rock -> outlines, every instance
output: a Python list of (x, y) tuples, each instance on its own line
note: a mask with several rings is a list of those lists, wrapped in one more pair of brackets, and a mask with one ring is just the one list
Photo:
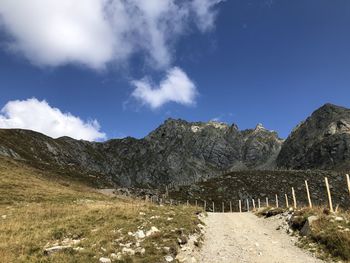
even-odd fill
[(163, 247), (163, 249), (165, 252), (169, 252), (170, 251), (170, 247)]
[(101, 257), (99, 260), (100, 263), (111, 263), (111, 259), (105, 257)]
[(341, 222), (345, 220), (344, 219), (343, 217), (338, 217), (340, 216), (336, 217), (333, 219), (337, 222)]
[(44, 254), (47, 255), (51, 255), (51, 254), (59, 252), (67, 249), (71, 249), (73, 247), (69, 246), (55, 246), (48, 248), (44, 249)]
[(76, 251), (80, 252), (86, 250), (84, 248), (80, 247), (76, 247), (72, 249), (75, 251)]
[(110, 258), (113, 260), (122, 260), (122, 255), (119, 251), (117, 254), (113, 253), (111, 253)]
[(265, 217), (268, 217), (266, 218), (278, 215), (283, 213), (284, 211), (284, 209), (280, 208), (273, 208), (269, 210), (265, 213)]
[(139, 230), (135, 233), (135, 237), (138, 239), (142, 239), (146, 237), (146, 236), (143, 230)]
[(196, 226), (200, 229), (205, 229), (205, 226), (201, 224), (199, 224)]
[(187, 243), (188, 242), (188, 238), (184, 235), (182, 235), (176, 240), (178, 240), (178, 244), (181, 245), (183, 245)]
[(135, 251), (136, 254), (139, 254), (144, 255), (146, 251), (145, 248), (138, 247)]
[(128, 242), (130, 243), (122, 244), (124, 243), (119, 243), (119, 246), (122, 247), (130, 248), (132, 244), (132, 242)]
[(146, 236), (148, 237), (160, 232), (160, 230), (154, 226), (152, 226), (150, 230), (146, 232)]
[(306, 221), (306, 219), (302, 216), (297, 215), (293, 215), (288, 223), (289, 223), (289, 226), (294, 230), (301, 230), (303, 227)]
[(5, 220), (7, 217), (7, 215), (2, 215), (1, 218)]
[(294, 234), (294, 231), (293, 230), (289, 228), (288, 230), (287, 228), (287, 234), (292, 235)]
[(172, 256), (168, 255), (166, 256), (165, 257), (166, 262), (173, 262), (174, 260), (174, 258)]
[(308, 217), (304, 225), (300, 231), (300, 235), (303, 236), (307, 236), (311, 234), (311, 227), (313, 222), (318, 220), (320, 218), (317, 216), (311, 216), (309, 217)]
[(134, 250), (130, 248), (125, 247), (122, 249), (122, 253), (124, 254), (128, 254), (127, 255), (131, 256), (135, 255), (135, 250)]

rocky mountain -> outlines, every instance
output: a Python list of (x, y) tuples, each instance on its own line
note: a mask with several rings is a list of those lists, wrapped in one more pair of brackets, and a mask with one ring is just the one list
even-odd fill
[(295, 169), (328, 169), (345, 170), (350, 168), (350, 110), (345, 108), (330, 104), (326, 104), (317, 110), (308, 118), (294, 129), (290, 135), (284, 143), (280, 153), (277, 159), (278, 166), (282, 168)]
[(17, 159), (45, 169), (61, 169), (69, 171), (76, 171), (87, 174), (92, 177), (101, 177), (122, 186), (153, 187), (171, 183), (192, 182), (200, 179), (213, 177), (228, 171), (250, 169), (273, 169), (276, 165), (275, 160), (281, 148), (282, 141), (275, 132), (267, 130), (259, 124), (255, 129), (240, 131), (236, 125), (229, 125), (217, 122), (188, 122), (181, 120), (168, 119), (165, 123), (142, 139), (129, 138), (110, 140), (103, 143), (79, 141), (66, 137), (54, 139), (33, 131), (23, 130), (0, 130), (0, 155)]
[(0, 155), (10, 157), (44, 169), (53, 169), (72, 174), (83, 174), (100, 182), (105, 181), (123, 186), (150, 187), (162, 186), (173, 183), (177, 184), (184, 183), (188, 184), (217, 176), (230, 171), (245, 170), (302, 169), (345, 170), (350, 168), (350, 110), (342, 107), (327, 104), (317, 110), (308, 118), (294, 129), (285, 142), (278, 137), (277, 133), (266, 129), (260, 124), (253, 129), (240, 131), (237, 126), (218, 122), (189, 122), (182, 120), (169, 119), (143, 139), (128, 138), (111, 140), (104, 142), (94, 142), (80, 141), (65, 137), (53, 139), (42, 134), (26, 130), (0, 130)]

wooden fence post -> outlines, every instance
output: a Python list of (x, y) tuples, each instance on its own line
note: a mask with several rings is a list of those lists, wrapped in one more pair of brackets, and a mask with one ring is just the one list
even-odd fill
[(266, 207), (269, 207), (269, 204), (268, 197), (266, 197)]
[(261, 203), (259, 198), (258, 200), (258, 207), (260, 210), (261, 207)]
[(212, 206), (213, 214), (215, 211), (215, 206), (214, 202), (212, 202)]
[(189, 201), (187, 199), (187, 203), (186, 201), (187, 206), (189, 206)]
[(288, 197), (286, 193), (285, 196), (286, 208), (290, 208), (289, 207)]
[(242, 209), (241, 200), (239, 200), (239, 209), (240, 213), (242, 213)]
[(195, 205), (197, 208), (198, 204), (197, 200), (195, 200), (195, 201)]
[(349, 174), (346, 174), (347, 182), (349, 193), (350, 195), (350, 179)]
[(206, 211), (206, 200), (204, 200), (204, 211)]
[(311, 198), (310, 194), (307, 180), (305, 180), (305, 185), (307, 193), (308, 200), (309, 204), (309, 207), (312, 208), (313, 207), (312, 204)]
[(255, 201), (256, 200), (252, 199), (253, 208), (254, 212), (256, 210)]
[(276, 208), (280, 207), (279, 206), (278, 197), (277, 193), (275, 196), (276, 200)]
[(249, 212), (250, 208), (249, 210), (249, 199), (246, 199), (247, 208), (247, 212)]
[(230, 201), (230, 213), (232, 213), (232, 201)]
[(297, 208), (297, 204), (295, 192), (294, 187), (292, 187), (292, 194), (293, 198), (294, 208), (295, 210)]
[(326, 178), (325, 176), (325, 182), (327, 190), (328, 197), (330, 210), (332, 212), (334, 212), (332, 201), (332, 199), (329, 185), (328, 180), (327, 176)]
[(222, 211), (224, 214), (225, 211), (224, 202), (222, 202)]

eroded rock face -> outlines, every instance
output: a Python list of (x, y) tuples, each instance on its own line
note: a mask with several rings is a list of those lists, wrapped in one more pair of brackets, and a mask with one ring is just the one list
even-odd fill
[(336, 169), (341, 170), (350, 168), (350, 110), (345, 108), (329, 104), (327, 104), (317, 110), (308, 118), (302, 123), (294, 129), (290, 136), (286, 140), (277, 159), (277, 163), (279, 167), (294, 169)]
[(190, 182), (200, 179), (213, 177), (230, 170), (253, 169), (274, 169), (275, 161), (281, 147), (282, 141), (275, 132), (268, 131), (259, 124), (255, 129), (240, 131), (236, 125), (229, 125), (217, 122), (188, 122), (181, 120), (168, 119), (166, 122), (143, 139), (128, 138), (108, 141), (103, 143), (80, 141), (65, 137), (56, 140), (35, 132), (23, 130), (0, 130), (0, 154), (27, 161), (36, 164), (45, 164), (58, 167), (76, 169), (94, 175), (103, 175), (121, 186), (157, 186), (164, 185), (174, 182)]

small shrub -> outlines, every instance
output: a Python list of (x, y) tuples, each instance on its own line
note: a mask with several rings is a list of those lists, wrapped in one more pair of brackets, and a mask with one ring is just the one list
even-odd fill
[(65, 236), (67, 232), (65, 228), (56, 228), (52, 230), (52, 235), (53, 239), (58, 240), (63, 239)]

